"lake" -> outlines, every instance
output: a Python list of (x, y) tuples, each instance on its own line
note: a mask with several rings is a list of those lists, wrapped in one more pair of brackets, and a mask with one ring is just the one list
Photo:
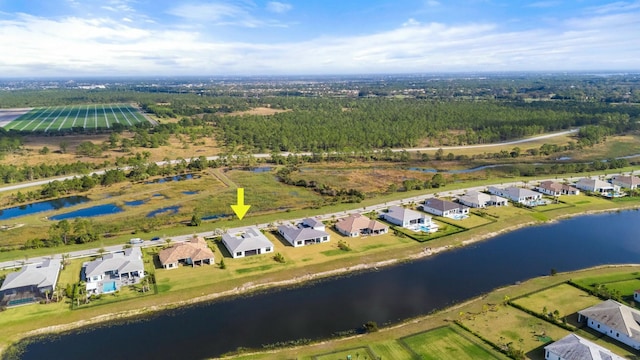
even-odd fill
[(109, 204), (99, 205), (62, 214), (51, 216), (48, 219), (56, 221), (67, 219), (71, 219), (79, 217), (94, 217), (113, 214), (118, 213), (123, 211), (123, 209), (115, 204)]
[(71, 196), (57, 199), (38, 202), (0, 210), (0, 220), (6, 220), (22, 216), (24, 216), (40, 212), (56, 210), (80, 204), (91, 200), (84, 196)]
[(551, 224), (529, 227), (505, 234), (493, 239), (417, 261), (370, 272), (355, 273), (349, 276), (324, 280), (289, 289), (276, 289), (253, 295), (170, 310), (137, 321), (89, 328), (35, 341), (26, 346), (22, 359), (42, 359), (54, 354), (64, 354), (65, 359), (113, 359), (117, 358), (194, 359), (216, 356), (240, 347), (259, 347), (266, 344), (303, 338), (316, 339), (328, 337), (337, 332), (355, 329), (371, 319), (379, 324), (392, 323), (427, 313), (490, 291), (495, 288), (549, 273), (552, 268), (562, 272), (605, 264), (638, 263), (640, 258), (640, 211), (583, 216)]

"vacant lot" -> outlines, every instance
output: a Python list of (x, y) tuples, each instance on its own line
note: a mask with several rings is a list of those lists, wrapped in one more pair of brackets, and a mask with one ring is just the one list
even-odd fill
[(482, 359), (498, 359), (502, 358), (494, 355), (492, 351), (479, 344), (479, 341), (474, 341), (449, 327), (443, 327), (437, 329), (407, 337), (400, 340), (416, 353), (421, 359), (428, 360), (450, 359), (463, 360), (467, 359), (471, 360)]
[(578, 311), (594, 305), (602, 301), (598, 298), (590, 295), (585, 292), (567, 284), (562, 284), (542, 291), (516, 299), (513, 302), (538, 314), (545, 315), (558, 311), (557, 318), (561, 318), (575, 314)]

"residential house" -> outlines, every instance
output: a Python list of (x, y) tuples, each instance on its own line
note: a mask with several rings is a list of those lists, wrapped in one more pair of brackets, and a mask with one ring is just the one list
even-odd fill
[(491, 194), (487, 194), (479, 191), (474, 191), (472, 190), (461, 196), (457, 200), (462, 204), (470, 207), (477, 208), (485, 208), (488, 206), (507, 206), (509, 201), (505, 198), (495, 195)]
[(536, 188), (536, 190), (544, 194), (552, 196), (569, 195), (579, 195), (579, 189), (569, 185), (557, 182), (551, 181), (542, 181)]
[(267, 239), (265, 235), (261, 233), (257, 227), (249, 227), (247, 228), (233, 229), (222, 235), (222, 242), (230, 253), (233, 258), (239, 258), (273, 252), (274, 246), (272, 242)]
[(636, 302), (640, 302), (640, 289), (638, 289), (634, 291), (633, 297)]
[(145, 276), (144, 271), (144, 265), (141, 251), (139, 247), (132, 247), (119, 252), (110, 253), (92, 261), (83, 263), (81, 278), (86, 282), (87, 297), (94, 294), (110, 293), (118, 290), (123, 286), (137, 283)]
[(388, 233), (388, 226), (367, 217), (361, 214), (353, 214), (343, 219), (339, 219), (335, 226), (336, 230), (343, 235), (351, 237), (356, 237), (362, 235), (376, 235)]
[(574, 334), (569, 334), (563, 338), (544, 347), (545, 353), (545, 359), (550, 360), (624, 360), (624, 358), (615, 354), (609, 350), (605, 348)]
[(294, 226), (287, 224), (278, 226), (278, 230), (279, 234), (293, 246), (297, 247), (319, 243), (328, 242), (330, 237), (328, 233), (324, 231), (325, 225), (316, 219), (308, 218), (303, 220), (299, 225)]
[(586, 322), (589, 327), (627, 345), (637, 350), (640, 350), (640, 311), (613, 300), (607, 300), (586, 309), (578, 311), (578, 322)]
[(399, 206), (391, 206), (386, 213), (381, 213), (381, 218), (382, 218), (391, 223), (397, 225), (413, 230), (419, 230), (431, 232), (437, 231), (438, 226), (433, 222), (431, 217), (419, 212)]
[(433, 198), (429, 198), (423, 203), (422, 208), (425, 212), (436, 215), (450, 218), (454, 218), (462, 216), (468, 216), (469, 212), (469, 207), (464, 205), (455, 203), (450, 201)]
[(53, 293), (56, 285), (61, 266), (61, 259), (47, 259), (41, 263), (24, 265), (19, 271), (8, 273), (0, 289), (0, 304), (4, 306), (13, 306), (37, 301)]
[(631, 176), (615, 175), (617, 176), (613, 176), (611, 180), (611, 184), (624, 188), (633, 190), (637, 189), (640, 184), (640, 178), (635, 176)]
[(542, 194), (528, 189), (513, 186), (505, 188), (504, 189), (491, 186), (487, 189), (491, 194), (499, 196), (504, 197), (514, 202), (522, 204), (528, 206), (534, 206), (546, 204), (546, 203), (542, 198)]
[(205, 239), (201, 237), (195, 236), (192, 239), (186, 242), (176, 244), (159, 252), (159, 259), (161, 264), (164, 269), (170, 269), (177, 268), (180, 262), (182, 264), (196, 266), (194, 265), (214, 264), (214, 253), (208, 246)]
[(582, 190), (587, 191), (603, 194), (618, 193), (620, 189), (619, 185), (614, 185), (604, 181), (597, 179), (583, 178), (576, 182), (575, 187)]

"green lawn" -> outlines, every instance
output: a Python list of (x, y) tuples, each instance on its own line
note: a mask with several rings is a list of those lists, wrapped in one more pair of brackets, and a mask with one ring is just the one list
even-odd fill
[(600, 284), (606, 284), (629, 280), (637, 279), (640, 278), (640, 271), (635, 271), (633, 272), (627, 272), (607, 274), (595, 276), (585, 277), (579, 277), (572, 279), (572, 281), (584, 287), (592, 287), (596, 286)]
[(420, 359), (429, 360), (452, 359), (460, 360), (495, 359), (500, 359), (503, 357), (498, 357), (489, 349), (475, 340), (471, 340), (468, 336), (463, 335), (450, 327), (443, 327), (400, 339), (408, 347), (419, 356)]
[(19, 131), (35, 131), (52, 132), (68, 130), (73, 128), (96, 129), (106, 129), (111, 128), (117, 123), (127, 127), (138, 123), (147, 121), (137, 109), (127, 104), (94, 104), (90, 105), (58, 106), (42, 108), (35, 108), (6, 125), (4, 129)]
[(312, 359), (317, 360), (345, 360), (349, 359), (356, 360), (375, 360), (376, 358), (369, 347), (359, 347), (355, 348), (343, 350), (339, 350), (335, 352), (313, 356)]
[(560, 318), (574, 314), (578, 311), (594, 305), (600, 303), (600, 299), (570, 285), (566, 284), (561, 284), (551, 288), (522, 297), (512, 300), (512, 302), (536, 313), (543, 315), (546, 308), (546, 313), (552, 313), (557, 310)]

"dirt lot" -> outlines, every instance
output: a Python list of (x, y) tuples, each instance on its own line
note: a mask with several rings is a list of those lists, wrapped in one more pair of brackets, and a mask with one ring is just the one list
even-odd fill
[(277, 113), (290, 111), (292, 110), (272, 109), (274, 108), (264, 107), (259, 107), (244, 111), (238, 111), (230, 113), (229, 115), (234, 115), (238, 116), (245, 115), (273, 115)]

